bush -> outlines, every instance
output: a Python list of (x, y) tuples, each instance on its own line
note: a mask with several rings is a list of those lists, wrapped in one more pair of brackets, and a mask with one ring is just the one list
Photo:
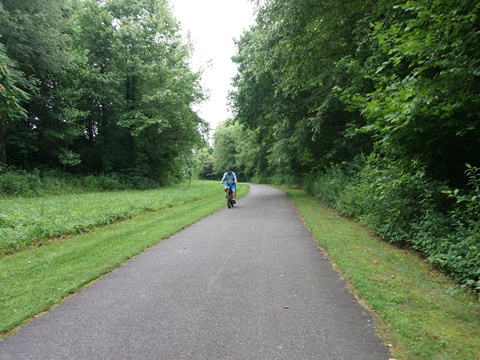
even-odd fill
[(468, 285), (480, 290), (480, 169), (467, 165), (466, 175), (469, 181), (469, 188), (461, 192), (459, 189), (443, 191), (457, 202), (449, 213), (449, 231), (444, 227), (442, 232), (435, 243), (436, 246), (432, 247), (427, 238), (423, 237), (417, 240), (417, 247), (420, 243), (422, 248), (427, 246), (430, 250), (428, 258), (432, 263), (448, 272), (458, 281), (462, 281)]
[(149, 178), (146, 178), (138, 176), (128, 176), (130, 177), (126, 177), (126, 181), (129, 183), (131, 188), (139, 190), (145, 190), (157, 188), (161, 185), (160, 184), (154, 180)]
[(298, 176), (287, 174), (272, 173), (272, 174), (260, 173), (253, 176), (250, 180), (251, 182), (260, 184), (264, 184), (285, 185), (291, 188), (302, 188), (302, 179)]
[(367, 161), (339, 198), (336, 207), (342, 212), (359, 220), (373, 230), (379, 235), (391, 242), (404, 244), (409, 242), (414, 234), (413, 224), (424, 212), (426, 208), (437, 207), (441, 202), (440, 196), (444, 185), (432, 182), (427, 179), (423, 170), (416, 162), (410, 163), (408, 171), (404, 164), (373, 155)]
[(81, 181), (82, 187), (91, 191), (108, 191), (125, 190), (130, 188), (129, 184), (117, 174), (109, 174), (107, 175), (103, 175), (95, 176), (91, 175), (83, 177)]
[[(361, 222), (387, 241), (405, 246), (420, 252), (433, 264), (451, 275), (454, 279), (480, 291), (480, 169), (469, 167), (467, 171), (470, 187), (462, 191), (448, 189), (445, 184), (433, 181), (427, 178), (421, 166), (416, 161), (409, 164), (398, 162), (377, 155), (373, 155), (363, 161), (363, 166), (352, 167), (333, 165), (327, 172), (316, 177), (311, 186), (312, 193), (324, 203)], [(360, 170), (352, 171), (355, 167)]]
[(336, 207), (339, 198), (345, 191), (345, 190), (352, 178), (353, 168), (346, 167), (346, 163), (341, 165), (332, 165), (325, 173), (320, 176), (316, 177), (307, 190), (311, 193), (324, 204), (331, 207)]
[(33, 172), (29, 173), (25, 171), (6, 171), (0, 175), (0, 194), (3, 196), (23, 196), (25, 197), (38, 196), (41, 190), (41, 184), (42, 182), (38, 171)]
[(78, 176), (66, 173), (56, 170), (35, 170), (30, 172), (3, 167), (0, 170), (0, 197), (32, 197), (86, 192), (107, 191), (118, 191), (132, 189), (141, 190), (154, 189), (160, 186), (158, 182), (152, 179), (138, 176), (115, 174), (117, 173), (98, 175)]

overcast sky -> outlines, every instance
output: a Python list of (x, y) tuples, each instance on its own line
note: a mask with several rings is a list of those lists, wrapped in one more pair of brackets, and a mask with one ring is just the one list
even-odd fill
[(227, 100), (228, 91), (231, 87), (231, 79), (236, 73), (236, 65), (232, 63), (231, 59), (236, 50), (232, 38), (238, 39), (242, 32), (254, 22), (253, 5), (246, 0), (171, 0), (174, 16), (180, 21), (183, 30), (189, 30), (195, 49), (193, 60), (193, 70), (207, 68), (202, 77), (202, 85), (209, 90), (210, 98), (198, 110), (200, 116), (210, 124), (213, 131), (220, 122), (232, 117), (228, 109)]

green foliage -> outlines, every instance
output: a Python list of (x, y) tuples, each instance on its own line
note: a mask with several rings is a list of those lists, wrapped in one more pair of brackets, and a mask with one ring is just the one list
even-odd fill
[[(469, 286), (473, 287), (480, 291), (480, 169), (467, 164), (466, 174), (469, 182), (469, 187), (465, 190), (461, 191), (457, 189), (443, 191), (456, 201), (455, 206), (449, 211), (449, 228), (439, 233), (434, 247), (429, 244), (429, 240), (424, 233), (415, 237), (415, 246), (421, 248), (429, 245), (432, 248), (428, 255), (429, 260), (434, 264), (450, 273), (456, 280), (464, 282)], [(425, 216), (422, 223), (422, 231), (425, 227), (425, 222), (428, 226), (432, 221), (430, 216)]]
[(0, 175), (0, 194), (3, 196), (37, 196), (41, 190), (42, 186), (42, 181), (39, 172), (13, 171), (8, 171)]
[[(63, 1), (57, 0), (33, 1), (4, 1), (0, 7), (0, 21), (2, 25), (0, 29), (0, 41), (5, 47), (6, 55), (16, 66), (18, 80), (16, 85), (23, 93), (21, 106), (27, 111), (12, 124), (7, 125), (3, 134), (5, 140), (0, 142), (5, 144), (5, 163), (16, 165), (32, 169), (32, 158), (41, 158), (45, 156), (56, 157), (55, 150), (66, 143), (61, 139), (63, 130), (66, 132), (67, 122), (65, 118), (60, 116), (63, 100), (56, 91), (57, 85), (62, 80), (62, 75), (71, 64), (67, 42), (67, 37), (64, 33), (65, 20), (64, 11), (67, 7)], [(60, 141), (61, 145), (51, 146), (54, 141)]]
[(456, 280), (472, 288), (480, 290), (480, 268), (479, 169), (471, 166), (467, 170), (470, 188), (462, 191), (448, 189), (445, 184), (434, 182), (427, 178), (422, 168), (418, 164), (409, 164), (408, 169), (417, 168), (414, 173), (408, 172), (403, 164), (388, 158), (372, 155), (355, 171), (347, 167), (333, 166), (324, 174), (320, 174), (314, 181), (311, 187), (312, 193), (324, 203), (363, 223), (384, 239), (396, 244), (409, 247), (423, 254), (430, 262), (450, 275)]
[(206, 180), (217, 180), (221, 178), (221, 173), (215, 173), (213, 169), (214, 164), (213, 151), (212, 147), (209, 146), (199, 151), (197, 155), (198, 162), (200, 163), (199, 167), (198, 174), (199, 179)]
[[(354, 29), (363, 10), (368, 11), (369, 7), (360, 1), (337, 2), (333, 1), (308, 2), (296, 0), (283, 1), (267, 1), (259, 4), (256, 24), (237, 41), (238, 50), (234, 60), (238, 65), (239, 73), (234, 79), (235, 90), (230, 97), (234, 108), (235, 120), (253, 131), (255, 141), (249, 147), (249, 153), (259, 155), (245, 157), (244, 164), (256, 178), (286, 177), (299, 184), (303, 175), (312, 171), (324, 169), (332, 162), (350, 160), (366, 148), (362, 136), (351, 137), (346, 141), (344, 135), (351, 121), (358, 121), (359, 113), (353, 115), (345, 111), (344, 106), (331, 90), (339, 82), (345, 82), (349, 80), (334, 64), (343, 57), (355, 53)], [(260, 156), (264, 161), (258, 161)]]
[(5, 46), (0, 42), (0, 118), (2, 121), (3, 126), (5, 126), (7, 121), (25, 118), (27, 114), (26, 110), (20, 105), (28, 99), (27, 93), (19, 88), (21, 80), (21, 73), (15, 70), (15, 64), (7, 56), (5, 52)]
[(73, 42), (81, 45), (82, 53), (87, 54), (86, 64), (81, 64), (85, 69), (81, 75), (94, 91), (84, 91), (79, 103), (90, 114), (84, 120), (85, 132), (95, 153), (85, 152), (86, 166), (104, 172), (120, 172), (135, 178), (149, 178), (164, 184), (170, 183), (187, 175), (184, 171), (191, 156), (192, 149), (203, 147), (208, 127), (191, 109), (192, 104), (203, 98), (199, 82), (199, 74), (192, 72), (187, 65), (191, 45), (182, 43), (177, 22), (170, 13), (165, 1), (154, 2), (142, 1), (134, 3), (121, 0), (112, 0), (104, 3), (89, 1), (75, 10), (71, 23)]
[(31, 172), (20, 170), (7, 169), (0, 173), (0, 198), (5, 197), (33, 197), (90, 192), (103, 191), (111, 191), (133, 189), (143, 190), (157, 188), (160, 184), (149, 178), (145, 178), (132, 175), (125, 175), (116, 173), (112, 173), (94, 176), (90, 175), (85, 176), (73, 175), (56, 170), (45, 171), (35, 170)]
[(344, 192), (352, 179), (353, 173), (353, 169), (348, 169), (344, 164), (339, 165), (333, 165), (327, 169), (321, 176), (317, 176), (311, 175), (310, 178), (312, 178), (311, 183), (304, 184), (304, 187), (325, 205), (332, 207), (336, 206), (339, 198)]
[[(168, 1), (92, 0), (51, 0), (41, 1), (27, 0), (2, 2), (0, 8), (0, 45), (0, 79), (4, 90), (0, 94), (0, 112), (2, 119), (10, 123), (0, 123), (0, 162), (30, 170), (44, 166), (82, 174), (121, 173), (141, 185), (141, 179), (149, 178), (152, 183), (169, 184), (184, 178), (192, 150), (203, 148), (209, 127), (192, 109), (193, 104), (204, 99), (198, 76), (188, 67), (191, 45), (182, 41), (179, 24), (170, 12)], [(5, 98), (9, 100), (9, 119), (4, 114)]]
[[(382, 237), (394, 243), (406, 244), (414, 235), (414, 230), (411, 224), (416, 221), (427, 204), (427, 200), (432, 199), (434, 193), (439, 192), (441, 188), (437, 188), (425, 178), (425, 173), (418, 163), (406, 166), (389, 158), (372, 155), (356, 175), (356, 179), (347, 186), (338, 201), (338, 208), (343, 212), (354, 217), (370, 227)], [(416, 169), (412, 174), (406, 169)]]
[(369, 80), (374, 89), (351, 88), (344, 92), (343, 100), (354, 109), (363, 113), (368, 122), (362, 129), (379, 140), (378, 147), (409, 159), (418, 159), (424, 164), (429, 175), (435, 178), (448, 181), (455, 186), (463, 182), (463, 163), (468, 162), (478, 165), (479, 135), (478, 118), (479, 94), (478, 76), (480, 48), (478, 40), (480, 36), (478, 12), (480, 8), (480, 1), (458, 1), (430, 0), (425, 2), (409, 1), (390, 7), (384, 21), (371, 19), (373, 24), (371, 32), (375, 38), (369, 37), (370, 49), (362, 65), (358, 59), (353, 61), (361, 70), (357, 72)]
[(7, 131), (11, 130), (15, 122), (24, 119), (27, 115), (27, 111), (22, 107), (22, 103), (28, 100), (29, 98), (28, 94), (19, 87), (22, 80), (21, 73), (15, 70), (13, 61), (10, 60), (5, 53), (5, 46), (0, 42), (0, 163), (7, 164), (6, 137)]
[(228, 123), (224, 122), (219, 125), (214, 135), (214, 146), (213, 157), (214, 161), (213, 166), (213, 172), (220, 175), (224, 173), (226, 166), (232, 166), (235, 172), (240, 172), (236, 165), (236, 158), (241, 138), (241, 127), (235, 124)]

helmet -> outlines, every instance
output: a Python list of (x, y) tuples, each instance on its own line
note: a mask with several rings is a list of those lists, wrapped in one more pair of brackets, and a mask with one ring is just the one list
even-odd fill
[(231, 170), (230, 171), (232, 170), (231, 166), (227, 166), (226, 169), (227, 171)]

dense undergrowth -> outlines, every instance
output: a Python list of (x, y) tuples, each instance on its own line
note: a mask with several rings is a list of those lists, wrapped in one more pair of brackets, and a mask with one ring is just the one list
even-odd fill
[(34, 197), (83, 192), (104, 191), (112, 191), (132, 189), (133, 190), (141, 190), (157, 188), (161, 184), (151, 179), (138, 176), (131, 176), (112, 173), (105, 175), (90, 175), (86, 176), (74, 175), (56, 170), (41, 171), (37, 169), (32, 171), (27, 171), (15, 169), (10, 169), (0, 166), (0, 198), (11, 197)]
[(392, 243), (418, 251), (426, 257), (432, 264), (448, 273), (457, 281), (470, 288), (480, 291), (480, 169), (468, 165), (465, 172), (468, 179), (468, 186), (463, 190), (449, 188), (445, 183), (434, 182), (427, 178), (422, 168), (417, 164), (409, 164), (408, 168), (416, 171), (407, 171), (400, 163), (373, 155), (355, 164), (334, 165), (324, 173), (311, 178), (306, 186), (311, 193), (325, 204), (358, 221), (372, 229), (376, 234)]

